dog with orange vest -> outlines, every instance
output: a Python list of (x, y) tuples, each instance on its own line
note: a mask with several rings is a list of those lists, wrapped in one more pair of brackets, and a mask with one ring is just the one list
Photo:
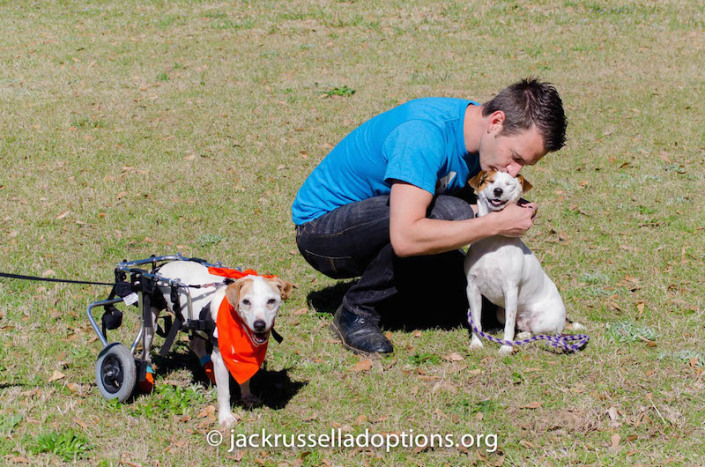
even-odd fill
[[(217, 387), (219, 424), (230, 427), (237, 419), (232, 412), (230, 401), (229, 374), (240, 386), (242, 403), (248, 408), (260, 402), (250, 389), (250, 380), (259, 369), (264, 361), (271, 332), (282, 301), (290, 296), (292, 283), (274, 276), (261, 276), (250, 270), (242, 272), (231, 269), (208, 267), (197, 262), (173, 261), (162, 266), (159, 270), (159, 275), (171, 279), (178, 279), (186, 285), (211, 285), (200, 288), (191, 288), (191, 309), (197, 313), (204, 308), (216, 326), (212, 336), (218, 341), (209, 356), (205, 339), (196, 337), (190, 340), (190, 348), (199, 358), (209, 378)], [(159, 287), (169, 310), (173, 311), (170, 288)], [(187, 293), (181, 287), (178, 294), (181, 309), (186, 310), (188, 306)], [(226, 277), (234, 281), (227, 285), (212, 285), (222, 283)], [(156, 321), (160, 310), (153, 308), (153, 316)], [(150, 344), (152, 336), (147, 336)]]

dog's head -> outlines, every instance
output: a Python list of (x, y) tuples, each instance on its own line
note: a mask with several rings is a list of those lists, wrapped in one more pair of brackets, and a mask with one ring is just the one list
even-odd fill
[(486, 207), (488, 212), (499, 211), (509, 204), (517, 203), (523, 194), (530, 190), (533, 186), (521, 175), (514, 177), (507, 173), (495, 171), (482, 171), (467, 182), (477, 192), (478, 198), (478, 204), (482, 203)]
[(238, 314), (255, 344), (261, 344), (267, 341), (281, 304), (281, 300), (289, 297), (293, 284), (279, 278), (266, 278), (259, 276), (246, 276), (227, 286), (225, 293), (228, 300)]

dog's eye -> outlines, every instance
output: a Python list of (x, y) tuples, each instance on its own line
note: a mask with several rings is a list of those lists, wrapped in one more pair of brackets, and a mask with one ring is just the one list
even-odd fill
[(272, 306), (276, 304), (276, 299), (272, 298), (270, 298), (267, 303), (270, 306)]
[(248, 299), (243, 299), (242, 302), (243, 305), (246, 306), (250, 306), (251, 304), (250, 300)]

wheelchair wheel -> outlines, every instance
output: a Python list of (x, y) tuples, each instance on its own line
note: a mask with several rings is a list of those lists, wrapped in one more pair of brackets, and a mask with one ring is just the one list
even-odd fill
[(135, 360), (133, 355), (127, 347), (119, 343), (112, 343), (103, 349), (99, 355), (96, 364), (96, 377), (97, 385), (102, 396), (109, 400), (117, 398), (119, 402), (123, 402), (129, 398), (132, 393), (136, 383), (137, 376)]

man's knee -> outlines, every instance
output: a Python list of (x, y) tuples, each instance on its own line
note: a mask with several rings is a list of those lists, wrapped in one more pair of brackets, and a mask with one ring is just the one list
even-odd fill
[(437, 197), (431, 207), (429, 217), (434, 219), (449, 220), (460, 220), (469, 219), (474, 217), (474, 213), (470, 205), (465, 201), (459, 198), (445, 195), (442, 195)]

